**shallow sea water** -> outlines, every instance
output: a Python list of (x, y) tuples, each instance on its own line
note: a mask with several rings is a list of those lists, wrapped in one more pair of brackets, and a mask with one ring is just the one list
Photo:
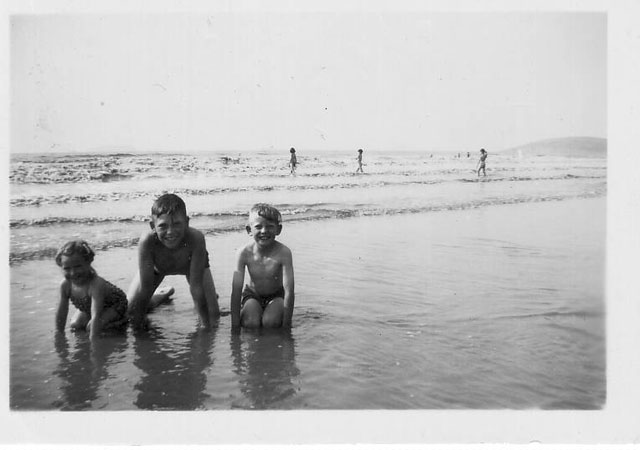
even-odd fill
[[(476, 206), (472, 208), (286, 223), (280, 239), (293, 249), (296, 274), (296, 304), (292, 331), (246, 331), (233, 335), (226, 315), (212, 332), (199, 331), (185, 280), (172, 276), (165, 282), (176, 287), (175, 301), (150, 315), (152, 326), (149, 332), (110, 334), (92, 344), (85, 333), (67, 333), (57, 340), (53, 325), (56, 287), (62, 275), (51, 259), (30, 259), (11, 266), (10, 405), (13, 410), (410, 409), (599, 409), (606, 403), (605, 274), (605, 201), (604, 197)], [(227, 311), (234, 251), (247, 237), (239, 233), (208, 233), (207, 242), (222, 308)], [(135, 266), (136, 248), (124, 246), (99, 251), (93, 265), (103, 277), (126, 289)]]

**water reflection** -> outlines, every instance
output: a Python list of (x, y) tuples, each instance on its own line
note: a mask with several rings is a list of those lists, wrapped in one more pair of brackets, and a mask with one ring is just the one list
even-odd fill
[(59, 359), (58, 367), (52, 372), (62, 380), (59, 399), (53, 402), (53, 406), (62, 410), (76, 410), (99, 409), (105, 406), (108, 402), (104, 400), (104, 405), (94, 404), (100, 399), (99, 390), (103, 381), (109, 377), (108, 368), (113, 354), (121, 354), (126, 348), (126, 334), (117, 334), (106, 336), (92, 342), (89, 338), (88, 333), (80, 333), (76, 334), (74, 349), (70, 351), (68, 339), (64, 333), (55, 333), (54, 346)]
[(257, 330), (244, 330), (240, 333), (234, 333), (230, 340), (234, 371), (240, 377), (240, 389), (249, 403), (235, 402), (232, 406), (238, 408), (265, 409), (294, 407), (292, 401), (297, 391), (295, 380), (300, 373), (295, 364), (295, 341), (289, 330), (276, 330), (261, 329)]
[(190, 333), (182, 343), (173, 339), (169, 340), (164, 337), (161, 329), (152, 327), (148, 331), (137, 335), (134, 343), (135, 355), (134, 365), (143, 372), (135, 388), (139, 392), (134, 404), (141, 409), (190, 410), (201, 409), (205, 408), (205, 401), (209, 396), (206, 392), (207, 377), (205, 372), (213, 363), (211, 355), (217, 329), (213, 329), (209, 331), (199, 330)]

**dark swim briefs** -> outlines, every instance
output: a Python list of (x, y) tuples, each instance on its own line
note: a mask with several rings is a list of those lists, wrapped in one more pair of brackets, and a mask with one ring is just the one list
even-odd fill
[(242, 293), (241, 308), (245, 304), (248, 299), (252, 298), (257, 300), (260, 304), (263, 310), (265, 309), (272, 300), (279, 297), (284, 299), (284, 288), (282, 287), (275, 292), (269, 295), (265, 296), (261, 296), (256, 293), (249, 285), (245, 285), (245, 287)]

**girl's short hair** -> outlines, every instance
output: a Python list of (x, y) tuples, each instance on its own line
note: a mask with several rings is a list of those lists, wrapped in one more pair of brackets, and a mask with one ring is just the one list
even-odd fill
[(83, 257), (86, 262), (90, 263), (94, 260), (95, 252), (91, 248), (86, 241), (82, 240), (74, 240), (66, 243), (59, 249), (55, 257), (56, 264), (61, 267), (62, 265), (61, 260), (63, 256), (71, 256), (77, 254)]
[(252, 217), (257, 215), (280, 225), (282, 220), (281, 214), (278, 209), (269, 204), (263, 203), (259, 203), (254, 205), (250, 210), (249, 215), (249, 221)]

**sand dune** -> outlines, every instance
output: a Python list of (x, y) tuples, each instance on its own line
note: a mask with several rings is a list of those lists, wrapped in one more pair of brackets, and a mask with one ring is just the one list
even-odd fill
[(566, 137), (539, 141), (497, 152), (502, 155), (515, 156), (563, 156), (561, 157), (604, 158), (607, 154), (607, 140), (603, 138), (585, 137)]

